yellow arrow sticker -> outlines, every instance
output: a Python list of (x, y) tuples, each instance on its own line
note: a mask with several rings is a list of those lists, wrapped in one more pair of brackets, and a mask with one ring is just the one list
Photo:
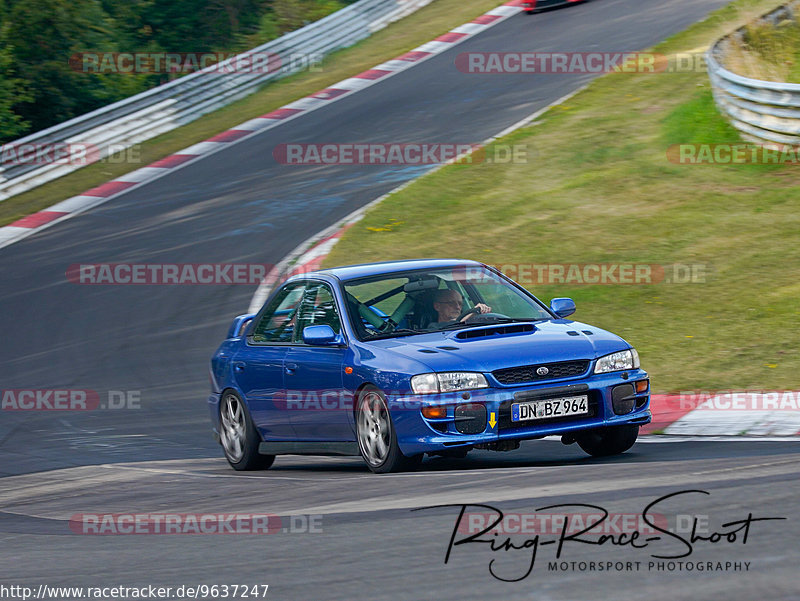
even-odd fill
[(494, 429), (494, 428), (497, 423), (495, 416), (495, 412), (491, 412), (490, 415), (489, 423), (491, 428)]

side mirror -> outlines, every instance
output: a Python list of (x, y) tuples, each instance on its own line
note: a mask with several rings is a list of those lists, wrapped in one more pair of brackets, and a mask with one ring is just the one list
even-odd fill
[(555, 298), (551, 300), (550, 307), (551, 311), (560, 317), (565, 318), (575, 313), (576, 309), (575, 302), (570, 298)]
[(236, 317), (230, 325), (227, 337), (229, 339), (242, 336), (252, 320), (255, 316), (255, 314), (244, 314)]
[(338, 337), (330, 325), (311, 325), (305, 327), (303, 330), (303, 341), (305, 344), (318, 346), (331, 345), (338, 342)]

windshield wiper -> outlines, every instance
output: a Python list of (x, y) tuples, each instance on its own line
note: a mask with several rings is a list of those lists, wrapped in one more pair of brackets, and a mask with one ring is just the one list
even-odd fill
[(389, 338), (397, 336), (401, 336), (425, 333), (426, 332), (404, 328), (399, 328), (389, 332), (378, 332), (374, 334), (368, 334), (365, 338), (365, 340), (373, 340), (380, 339)]

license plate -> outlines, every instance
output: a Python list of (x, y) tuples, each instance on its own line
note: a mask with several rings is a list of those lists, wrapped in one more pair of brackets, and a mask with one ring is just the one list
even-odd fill
[(586, 414), (589, 412), (588, 403), (588, 396), (582, 395), (583, 396), (567, 397), (511, 404), (512, 422), (535, 420), (578, 415)]

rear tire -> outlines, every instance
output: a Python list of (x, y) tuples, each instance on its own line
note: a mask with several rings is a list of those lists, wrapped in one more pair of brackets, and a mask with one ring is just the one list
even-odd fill
[(639, 425), (620, 425), (593, 429), (576, 435), (576, 442), (585, 452), (594, 457), (612, 456), (623, 453), (631, 448), (637, 440), (639, 429)]
[(357, 439), (362, 457), (371, 471), (375, 473), (386, 473), (403, 471), (416, 468), (422, 462), (423, 454), (409, 457), (403, 455), (398, 445), (396, 433), (386, 401), (385, 397), (379, 389), (373, 386), (366, 386), (358, 395), (355, 418)]
[(226, 459), (233, 468), (238, 471), (244, 471), (266, 469), (272, 465), (275, 459), (274, 455), (260, 455), (258, 449), (261, 439), (253, 423), (246, 406), (237, 393), (229, 389), (222, 396), (220, 404), (220, 440)]

